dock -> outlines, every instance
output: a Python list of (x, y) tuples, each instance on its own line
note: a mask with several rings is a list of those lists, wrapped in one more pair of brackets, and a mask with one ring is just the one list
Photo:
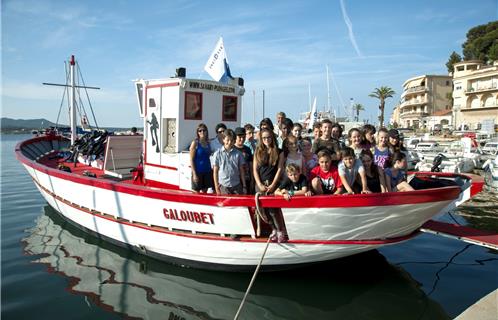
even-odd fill
[(420, 231), (437, 235), (439, 235), (455, 239), (496, 250), (498, 250), (498, 235), (494, 232), (482, 230), (478, 230), (470, 227), (454, 224), (431, 220), (422, 225)]
[(472, 320), (476, 319), (485, 320), (496, 320), (498, 317), (498, 289), (496, 289), (478, 301), (463, 312), (454, 319), (457, 320)]

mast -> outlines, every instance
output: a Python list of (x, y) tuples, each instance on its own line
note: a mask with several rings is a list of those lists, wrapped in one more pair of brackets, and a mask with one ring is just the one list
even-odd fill
[(308, 83), (308, 91), (309, 99), (309, 103), (310, 113), (312, 109), (311, 96), (311, 86), (309, 81)]
[[(69, 98), (70, 110), (69, 110), (71, 133), (71, 144), (74, 144), (77, 138), (77, 129), (76, 98), (77, 100), (76, 88), (90, 89), (94, 89), (98, 90), (101, 89), (97, 87), (85, 86), (86, 85), (80, 86), (76, 84), (77, 72), (76, 67), (77, 69), (75, 58), (72, 54), (69, 63), (69, 83), (68, 85), (66, 76), (66, 84), (46, 83), (44, 81), (43, 85), (58, 86), (68, 88), (70, 89), (68, 94)], [(91, 103), (90, 106), (91, 109)], [(93, 115), (93, 109), (92, 112)]]
[(71, 55), (70, 66), (70, 115), (71, 137), (71, 144), (74, 144), (77, 138), (77, 127), (76, 108), (76, 104), (75, 79), (76, 75), (75, 70), (75, 60), (74, 55)]
[(326, 65), (326, 69), (327, 83), (327, 112), (331, 113), (330, 112), (331, 110), (330, 99), (331, 101), (330, 93), (330, 89), (329, 74), (329, 70), (328, 65)]
[(256, 94), (254, 89), (253, 92), (253, 124), (256, 125)]
[(354, 98), (350, 98), (350, 107), (348, 111), (350, 112), (349, 119), (350, 122), (355, 121), (354, 118), (355, 120), (354, 113)]
[(263, 94), (263, 119), (265, 116), (265, 92), (264, 88), (262, 92)]

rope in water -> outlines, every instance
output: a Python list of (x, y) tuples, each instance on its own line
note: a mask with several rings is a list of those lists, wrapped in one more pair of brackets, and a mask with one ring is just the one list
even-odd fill
[(271, 241), (271, 237), (269, 237), (266, 243), (266, 245), (260, 260), (256, 268), (251, 280), (239, 307), (236, 314), (235, 315), (234, 320), (237, 320), (245, 302), (248, 295), (250, 291), (258, 273), (266, 253), (268, 248)]

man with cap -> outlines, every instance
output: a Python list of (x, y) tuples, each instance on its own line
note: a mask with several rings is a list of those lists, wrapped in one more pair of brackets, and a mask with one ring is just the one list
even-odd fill
[(253, 185), (254, 185), (252, 177), (252, 153), (250, 148), (244, 144), (246, 136), (246, 132), (244, 128), (240, 127), (236, 127), (235, 132), (236, 138), (234, 147), (241, 152), (243, 156), (244, 162), (243, 166), (244, 166), (245, 175), (244, 177), (246, 182), (245, 184), (248, 190), (244, 190), (246, 194), (250, 194), (255, 193), (251, 190), (253, 190)]

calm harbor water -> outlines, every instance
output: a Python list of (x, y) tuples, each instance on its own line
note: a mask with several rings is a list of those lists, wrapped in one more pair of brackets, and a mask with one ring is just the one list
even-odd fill
[[(13, 151), (16, 143), (28, 136), (1, 135), (1, 249), (2, 319), (120, 319), (124, 317), (151, 319), (233, 319), (251, 276), (247, 274), (212, 272), (174, 266), (139, 255), (103, 242), (72, 227), (47, 205), (24, 169), (15, 159)], [(446, 238), (425, 234), (407, 242), (348, 258), (304, 269), (259, 275), (243, 310), (240, 319), (446, 319), (453, 318), (482, 297), (498, 287), (498, 252)], [(496, 195), (484, 193), (457, 211), (445, 215), (439, 219), (498, 231), (498, 203)]]

